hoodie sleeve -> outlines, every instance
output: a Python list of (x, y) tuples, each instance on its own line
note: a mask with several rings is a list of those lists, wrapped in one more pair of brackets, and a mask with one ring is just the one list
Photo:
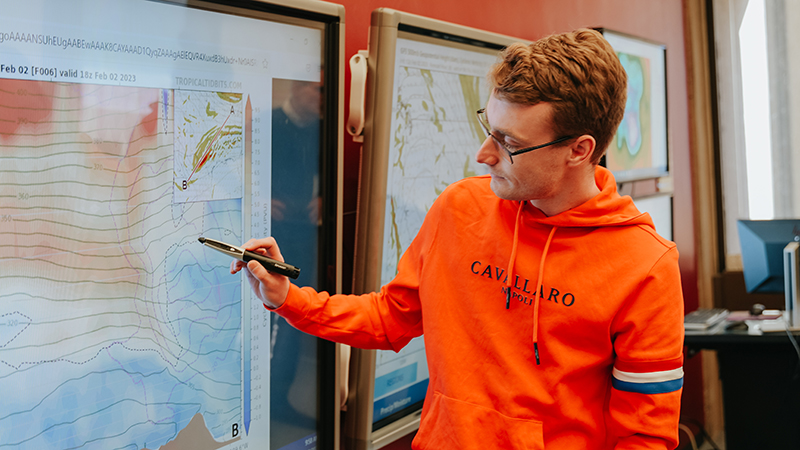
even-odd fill
[(386, 292), (387, 286), (381, 292), (361, 295), (331, 295), (326, 292), (317, 292), (308, 286), (302, 288), (292, 285), (286, 300), (282, 306), (274, 311), (282, 316), (294, 327), (306, 333), (358, 348), (390, 350), (399, 351), (413, 338), (422, 334), (421, 312), (418, 298), (414, 295), (389, 297)]
[(678, 263), (678, 253), (673, 244), (653, 266), (641, 284), (638, 291), (621, 311), (612, 324), (612, 330), (616, 357), (612, 374), (612, 385), (609, 404), (609, 421), (610, 431), (618, 440), (615, 449), (672, 449), (677, 446), (681, 394), (683, 383), (683, 300)]
[(422, 308), (419, 295), (420, 277), (426, 252), (435, 236), (438, 213), (441, 209), (442, 200), (437, 200), (427, 214), (420, 230), (398, 263), (398, 272), (394, 279), (381, 288), (380, 292), (361, 295), (331, 295), (325, 292), (317, 292), (309, 287), (300, 288), (292, 284), (285, 303), (274, 311), (285, 318), (292, 326), (306, 333), (358, 348), (400, 351), (411, 339), (422, 335)]

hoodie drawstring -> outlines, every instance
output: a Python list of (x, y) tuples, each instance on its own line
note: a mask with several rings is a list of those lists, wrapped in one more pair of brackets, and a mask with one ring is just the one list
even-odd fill
[(516, 216), (510, 260), (507, 270), (506, 289), (506, 309), (510, 309), (511, 289), (514, 265), (515, 262), (518, 244), (518, 236), (521, 219), (521, 215), (525, 202), (521, 200)]
[(541, 258), (539, 268), (539, 272), (537, 278), (536, 289), (534, 292), (534, 296), (535, 300), (533, 314), (533, 334), (532, 338), (534, 347), (534, 351), (537, 365), (541, 364), (540, 363), (538, 348), (538, 330), (540, 295), (541, 285), (543, 278), (545, 259), (557, 227), (553, 226), (544, 247)]
[[(540, 359), (538, 349), (538, 331), (539, 309), (541, 284), (543, 279), (545, 259), (557, 227), (555, 226), (551, 229), (543, 250), (540, 262), (536, 285), (536, 289), (534, 292), (533, 325), (533, 334), (532, 339), (534, 347), (534, 352), (536, 360), (536, 364), (540, 365)], [(514, 275), (513, 271), (517, 254), (519, 231), (521, 219), (521, 215), (525, 202), (520, 202), (516, 217), (511, 254), (507, 270), (506, 289), (506, 309), (510, 308), (511, 291)]]

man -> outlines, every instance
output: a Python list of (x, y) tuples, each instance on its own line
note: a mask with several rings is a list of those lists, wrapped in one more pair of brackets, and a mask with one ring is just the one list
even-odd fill
[[(271, 235), (282, 242), (284, 252), (291, 255), (293, 263), (302, 268), (298, 283), (312, 285), (318, 279), (316, 252), (319, 233), (319, 161), (321, 125), (321, 82), (274, 79), (273, 92), (286, 92), (288, 96), (279, 107), (272, 109), (272, 150)], [(293, 328), (280, 316), (274, 314), (271, 319), (270, 400), (271, 420), (274, 429), (270, 434), (270, 448), (282, 448), (314, 432), (316, 424), (315, 397), (318, 390), (308, 388), (315, 383), (317, 356), (317, 343), (315, 338)]]
[[(682, 299), (676, 245), (658, 236), (648, 215), (638, 212), (629, 197), (619, 197), (612, 174), (597, 165), (623, 116), (627, 78), (613, 50), (598, 32), (583, 29), (507, 48), (488, 77), (494, 92), (478, 119), (490, 134), (478, 151), (477, 160), (489, 167), (490, 176), (469, 178), (453, 184), (436, 200), (417, 236), (400, 261), (396, 278), (378, 292), (361, 296), (330, 295), (290, 285), (288, 280), (250, 262), (245, 272), (259, 298), (300, 330), (358, 347), (398, 350), (424, 331), (430, 378), (420, 428), (412, 446), (422, 449), (664, 449), (676, 447), (682, 379)], [(281, 259), (280, 250), (272, 238), (248, 241), (244, 247)], [(236, 261), (231, 267), (233, 274), (245, 266)]]

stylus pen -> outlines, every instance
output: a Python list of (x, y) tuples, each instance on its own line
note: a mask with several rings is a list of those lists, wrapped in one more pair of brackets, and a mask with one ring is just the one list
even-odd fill
[(209, 238), (199, 237), (198, 241), (205, 245), (234, 258), (246, 262), (253, 260), (258, 261), (266, 270), (295, 279), (297, 279), (300, 273), (300, 269), (290, 264), (278, 261), (248, 250)]

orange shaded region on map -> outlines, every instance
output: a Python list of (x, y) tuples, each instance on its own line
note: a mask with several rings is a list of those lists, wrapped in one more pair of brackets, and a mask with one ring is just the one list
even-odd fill
[(0, 239), (9, 245), (0, 245), (0, 258), (22, 258), (6, 269), (21, 277), (37, 275), (50, 280), (46, 284), (81, 287), (92, 291), (106, 280), (122, 280), (118, 288), (133, 299), (141, 275), (153, 271), (142, 237), (154, 224), (159, 207), (155, 202), (171, 192), (171, 137), (164, 135), (158, 113), (160, 90), (38, 81), (19, 81), (0, 79), (0, 109), (5, 117), (16, 115), (25, 118), (12, 124), (7, 121), (0, 122), (4, 134), (0, 135), (0, 155), (3, 159), (0, 169), (0, 209), (6, 220), (0, 230)]
[(35, 124), (47, 120), (51, 114), (55, 84), (48, 82), (37, 82), (21, 80), (0, 79), (0, 142), (7, 142), (22, 127), (29, 124)]

